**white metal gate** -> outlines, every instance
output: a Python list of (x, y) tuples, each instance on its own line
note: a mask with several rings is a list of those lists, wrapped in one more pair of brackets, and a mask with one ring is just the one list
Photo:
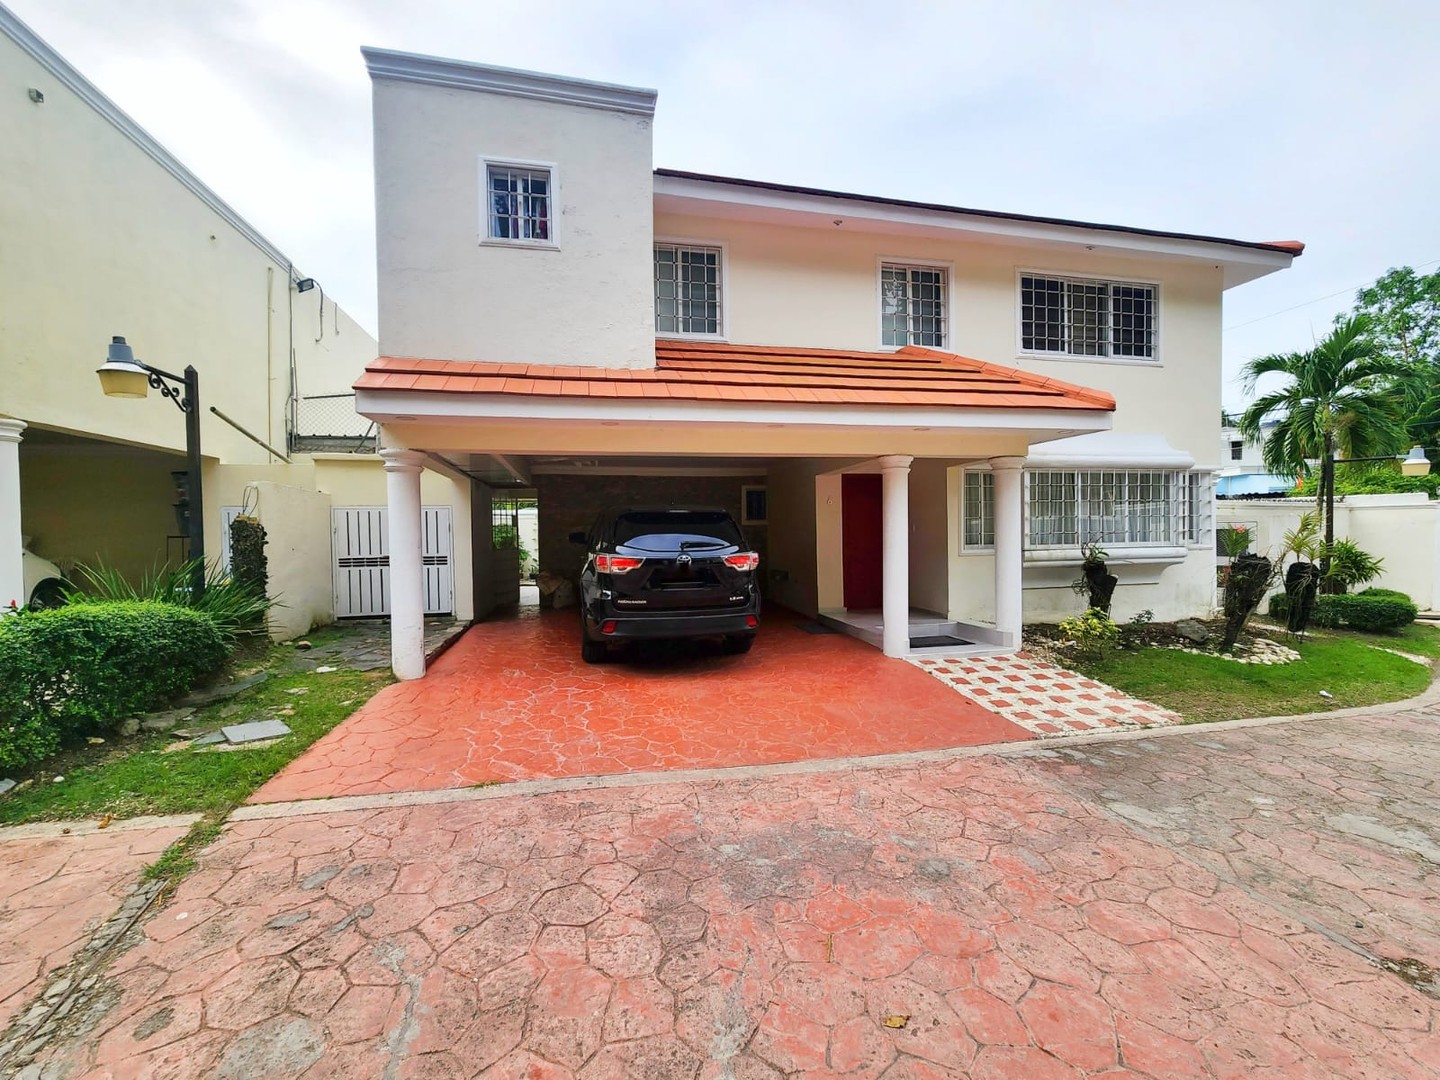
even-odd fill
[[(337, 507), (332, 510), (335, 614), (337, 618), (388, 615), (390, 610), (389, 559), (387, 512), (384, 507)], [(423, 580), (426, 615), (453, 612), (452, 513), (448, 505), (422, 508)]]

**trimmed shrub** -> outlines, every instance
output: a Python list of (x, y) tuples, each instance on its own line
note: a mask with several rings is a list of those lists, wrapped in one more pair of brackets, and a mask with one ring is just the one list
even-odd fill
[[(1405, 594), (1391, 590), (1371, 589), (1359, 594), (1321, 595), (1317, 597), (1311, 623), (1316, 626), (1329, 628), (1344, 627), (1367, 632), (1383, 632), (1397, 630), (1413, 622), (1419, 612), (1416, 606)], [(1270, 599), (1269, 612), (1272, 618), (1285, 620), (1289, 612), (1289, 599), (1283, 594), (1277, 594)]]
[(1364, 590), (1355, 595), (1367, 597), (1377, 597), (1402, 601), (1407, 604), (1414, 604), (1413, 600), (1409, 595), (1397, 590), (1378, 587), (1371, 587)]
[(66, 737), (94, 730), (107, 730), (190, 689), (200, 677), (218, 668), (227, 655), (227, 643), (207, 615), (184, 607), (152, 601), (74, 602), (62, 608), (29, 613), (0, 621), (0, 769), (27, 766), (54, 752)]

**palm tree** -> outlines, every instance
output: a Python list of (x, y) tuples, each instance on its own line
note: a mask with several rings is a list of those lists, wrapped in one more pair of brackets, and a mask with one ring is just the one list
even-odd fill
[(1248, 440), (1263, 441), (1263, 460), (1268, 471), (1291, 478), (1307, 475), (1318, 460), (1321, 470), (1316, 509), (1324, 509), (1326, 549), (1333, 545), (1333, 496), (1336, 450), (1342, 459), (1371, 458), (1394, 454), (1407, 444), (1404, 367), (1382, 353), (1370, 335), (1371, 318), (1357, 314), (1342, 321), (1309, 351), (1264, 356), (1249, 361), (1240, 372), (1247, 395), (1254, 392), (1258, 380), (1269, 375), (1286, 376), (1284, 385), (1254, 400), (1240, 417), (1239, 430)]

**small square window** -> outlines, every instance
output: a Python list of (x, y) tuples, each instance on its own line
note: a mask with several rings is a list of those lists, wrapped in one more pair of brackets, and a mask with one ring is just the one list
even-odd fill
[(487, 220), (487, 238), (491, 240), (553, 244), (553, 202), (554, 188), (552, 171), (548, 168), (491, 163), (485, 165)]
[(889, 347), (918, 346), (944, 348), (947, 337), (948, 275), (945, 268), (937, 266), (913, 266), (883, 263), (880, 272), (882, 344)]
[(666, 243), (657, 243), (654, 250), (655, 328), (661, 334), (708, 336), (719, 337), (723, 332), (722, 302), (723, 253), (720, 248)]

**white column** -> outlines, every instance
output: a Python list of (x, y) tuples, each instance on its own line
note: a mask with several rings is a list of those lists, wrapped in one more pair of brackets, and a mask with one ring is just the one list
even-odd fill
[(1019, 457), (1001, 457), (990, 459), (994, 485), (995, 613), (997, 630), (1010, 636), (1014, 648), (1020, 648), (1023, 619), (1022, 559), (1023, 555), (1023, 497), (1022, 468), (1024, 459)]
[(883, 650), (886, 656), (901, 657), (909, 652), (909, 564), (908, 477), (913, 457), (898, 455), (879, 458), (882, 472), (883, 558)]
[(23, 549), (20, 498), (19, 446), (21, 434), (27, 425), (20, 420), (0, 417), (0, 612), (8, 610), (12, 600), (22, 608), (29, 600), (25, 593), (22, 554)]
[(416, 450), (382, 449), (378, 452), (383, 461), (387, 479), (391, 648), (393, 673), (401, 680), (419, 679), (425, 672), (422, 521), (420, 477), (424, 455)]

